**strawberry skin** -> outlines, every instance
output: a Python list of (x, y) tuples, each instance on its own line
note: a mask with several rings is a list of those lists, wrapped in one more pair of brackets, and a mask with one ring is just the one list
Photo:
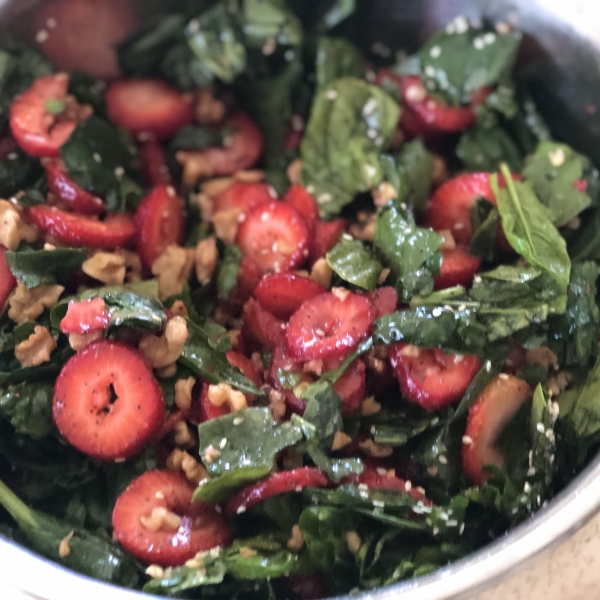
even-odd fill
[(314, 228), (315, 224), (319, 219), (319, 215), (317, 203), (313, 196), (302, 186), (297, 184), (291, 186), (286, 193), (283, 199), (284, 202), (294, 207), (302, 216), (310, 228)]
[(269, 185), (262, 183), (236, 182), (215, 197), (214, 202), (214, 212), (228, 211), (234, 209), (239, 209), (241, 213), (245, 214), (256, 207), (265, 204), (271, 203), (277, 196), (275, 190)]
[(443, 256), (439, 274), (434, 276), (434, 289), (439, 290), (448, 288), (459, 285), (466, 287), (470, 287), (474, 277), (482, 262), (480, 258), (470, 254), (466, 248), (458, 246), (451, 250), (446, 250), (442, 252)]
[(16, 284), (16, 279), (12, 273), (6, 260), (6, 250), (4, 246), (0, 245), (0, 312), (1, 312)]
[(327, 253), (338, 243), (340, 237), (345, 231), (348, 224), (346, 219), (341, 218), (326, 222), (318, 221), (314, 222), (313, 234), (313, 241), (309, 257), (309, 263), (311, 266), (320, 258), (324, 258)]
[[(150, 470), (135, 479), (117, 499), (112, 516), (113, 536), (126, 550), (145, 564), (155, 564), (165, 567), (181, 565), (195, 556), (198, 552), (207, 551), (217, 546), (227, 546), (231, 542), (228, 526), (225, 520), (213, 506), (199, 502), (192, 502), (192, 495), (195, 487), (181, 475), (168, 471)], [(179, 516), (179, 527), (162, 525), (157, 529), (146, 527), (142, 522), (149, 518), (156, 509), (162, 509)]]
[(74, 300), (70, 300), (68, 304), (67, 313), (60, 323), (60, 330), (66, 334), (77, 334), (82, 335), (98, 331), (104, 331), (110, 322), (110, 315), (107, 306), (102, 298), (94, 298), (80, 301)]
[(167, 158), (166, 153), (160, 143), (152, 139), (138, 145), (138, 153), (143, 181), (146, 186), (150, 188), (163, 184), (169, 184), (173, 181), (167, 164)]
[(142, 354), (137, 350), (122, 343), (109, 340), (102, 340), (91, 344), (75, 355), (64, 366), (56, 381), (53, 402), (53, 419), (58, 429), (70, 444), (82, 452), (100, 460), (111, 461), (126, 459), (136, 454), (160, 428), (164, 421), (165, 405), (161, 388)]

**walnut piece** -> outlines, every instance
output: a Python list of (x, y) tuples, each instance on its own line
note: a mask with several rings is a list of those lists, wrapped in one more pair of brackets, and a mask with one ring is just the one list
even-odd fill
[(109, 252), (98, 252), (83, 262), (82, 267), (83, 272), (91, 277), (108, 285), (120, 285), (125, 281), (126, 271), (126, 261), (125, 256)]
[(193, 250), (185, 249), (175, 244), (168, 246), (163, 254), (156, 259), (152, 265), (151, 272), (157, 277), (159, 286), (159, 297), (162, 300), (174, 295), (180, 294), (183, 290), (185, 283), (189, 280), (192, 270), (194, 261), (193, 254)]
[(369, 456), (377, 458), (382, 458), (390, 456), (393, 452), (393, 447), (388, 444), (379, 444), (375, 443), (373, 439), (369, 438), (359, 443), (359, 447)]
[(352, 440), (350, 436), (343, 432), (338, 430), (335, 434), (334, 437), (331, 448), (332, 451), (336, 451), (341, 449), (348, 445)]
[(166, 508), (161, 506), (154, 506), (150, 516), (142, 516), (140, 519), (141, 524), (147, 529), (151, 531), (176, 531), (179, 529), (181, 522), (181, 518), (177, 515)]
[(218, 251), (215, 237), (211, 236), (197, 243), (194, 253), (195, 269), (197, 278), (200, 284), (205, 285), (209, 283), (211, 279), (217, 263), (218, 257)]
[(295, 524), (292, 528), (291, 532), (291, 536), (287, 542), (287, 548), (292, 551), (298, 551), (302, 548), (304, 544), (304, 540), (299, 525)]
[(375, 206), (381, 207), (397, 197), (396, 191), (392, 185), (388, 182), (384, 181), (376, 188), (371, 191), (371, 192)]
[(166, 463), (167, 469), (177, 472), (179, 471), (183, 471), (187, 479), (192, 482), (197, 483), (202, 480), (208, 478), (208, 472), (205, 467), (189, 454), (181, 449), (174, 449), (167, 459)]
[(88, 345), (93, 342), (99, 340), (103, 338), (104, 332), (102, 331), (96, 331), (91, 333), (81, 334), (69, 334), (69, 344), (73, 350), (77, 352), (81, 350)]
[(9, 307), (8, 316), (14, 321), (19, 324), (23, 323), (30, 320), (34, 320), (47, 308), (51, 308), (57, 303), (60, 296), (64, 290), (64, 287), (57, 285), (43, 285), (30, 289), (27, 288), (18, 280), (15, 291), (9, 301)]
[(240, 411), (248, 407), (245, 395), (228, 384), (222, 383), (218, 384), (212, 384), (208, 386), (208, 390), (207, 397), (210, 403), (216, 406), (220, 406), (225, 405), (229, 406), (232, 412)]
[(15, 250), (22, 241), (33, 242), (38, 238), (38, 230), (33, 226), (25, 222), (19, 210), (18, 206), (6, 200), (1, 199), (0, 202), (0, 244), (11, 250)]
[(352, 554), (356, 554), (359, 550), (361, 545), (361, 539), (356, 531), (351, 530), (346, 533), (346, 538), (347, 546), (349, 550)]
[(300, 178), (303, 166), (303, 163), (301, 159), (296, 159), (287, 166), (286, 172), (288, 179), (292, 185), (296, 185), (300, 183)]
[(230, 244), (234, 243), (240, 222), (240, 219), (243, 215), (241, 208), (232, 208), (232, 209), (220, 211), (214, 214), (213, 215), (211, 220), (214, 227), (216, 237), (221, 240), (226, 244)]
[(46, 328), (40, 325), (36, 325), (32, 334), (25, 340), (15, 346), (14, 353), (17, 360), (21, 363), (22, 367), (31, 367), (39, 365), (49, 361), (51, 354), (57, 346), (57, 342)]
[(526, 351), (526, 360), (529, 365), (538, 364), (548, 368), (558, 368), (558, 358), (552, 350), (546, 346), (541, 346), (535, 349)]
[(177, 407), (183, 410), (186, 410), (190, 408), (192, 400), (192, 390), (196, 382), (195, 378), (190, 376), (188, 379), (180, 379), (175, 382), (174, 390), (175, 392), (175, 403)]
[(310, 275), (312, 279), (327, 289), (330, 286), (333, 273), (327, 262), (325, 258), (319, 258), (314, 264), (311, 270), (311, 274)]
[(163, 334), (159, 336), (152, 334), (145, 335), (139, 342), (139, 348), (149, 361), (154, 368), (163, 368), (175, 363), (181, 354), (186, 341), (189, 335), (186, 322), (183, 317), (175, 316), (168, 320)]
[(283, 394), (279, 391), (271, 388), (268, 394), (269, 404), (269, 408), (275, 421), (280, 422), (282, 421), (286, 413), (286, 407), (285, 398)]
[(140, 258), (138, 254), (129, 250), (119, 249), (115, 253), (115, 254), (124, 258), (124, 262), (126, 271), (125, 281), (130, 282), (137, 282), (142, 280), (142, 274), (143, 266)]

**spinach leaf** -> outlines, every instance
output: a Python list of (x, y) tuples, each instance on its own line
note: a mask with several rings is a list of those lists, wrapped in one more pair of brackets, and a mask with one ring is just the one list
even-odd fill
[(420, 63), (420, 75), (427, 89), (440, 95), (452, 105), (470, 104), (472, 93), (484, 87), (493, 85), (507, 78), (511, 71), (515, 61), (522, 35), (516, 31), (501, 33), (485, 30), (470, 23), (463, 17), (458, 17), (443, 30), (431, 38), (422, 46), (417, 55)]
[(511, 246), (528, 261), (530, 265), (540, 268), (556, 281), (560, 288), (566, 290), (569, 281), (570, 259), (566, 249), (566, 243), (552, 222), (548, 210), (537, 198), (531, 187), (526, 183), (513, 181), (510, 171), (506, 165), (502, 165), (501, 169), (506, 185), (502, 188), (498, 186), (498, 175), (491, 176), (490, 182), (496, 198), (504, 232)]
[(73, 353), (70, 347), (66, 347), (59, 350), (54, 351), (49, 362), (46, 362), (38, 366), (26, 367), (21, 367), (19, 362), (15, 360), (4, 370), (0, 371), (0, 386), (3, 386), (20, 383), (25, 381), (34, 382), (45, 380), (57, 376), (63, 366)]
[(223, 301), (227, 301), (230, 295), (237, 286), (238, 276), (241, 261), (243, 256), (238, 246), (231, 244), (226, 247), (221, 263), (218, 268), (217, 279), (217, 287), (219, 299)]
[(427, 294), (433, 291), (433, 273), (439, 273), (441, 261), (441, 254), (439, 250), (442, 240), (440, 236), (429, 229), (417, 227), (411, 212), (393, 205), (388, 205), (382, 209), (377, 218), (375, 228), (374, 247), (381, 258), (384, 265), (390, 268), (400, 299), (406, 301), (416, 294)]
[(303, 30), (301, 21), (286, 5), (285, 0), (245, 0), (243, 4), (243, 24), (242, 28), (245, 36), (244, 41), (249, 48), (257, 48), (262, 49), (271, 39), (285, 46), (299, 46), (303, 39)]
[(366, 290), (371, 291), (375, 289), (384, 266), (380, 263), (365, 246), (360, 240), (347, 240), (343, 239), (326, 254), (327, 263), (333, 271), (343, 280)]
[(316, 93), (319, 93), (335, 80), (344, 77), (355, 77), (363, 80), (365, 74), (365, 62), (359, 50), (351, 43), (347, 39), (324, 36), (319, 38), (317, 45), (316, 74)]
[(494, 259), (496, 251), (495, 245), (498, 228), (499, 218), (499, 214), (497, 208), (492, 204), (482, 198), (478, 198), (473, 206), (471, 210), (471, 221), (473, 234), (469, 250), (470, 253), (490, 261)]
[(43, 438), (51, 432), (54, 428), (52, 417), (52, 403), (54, 388), (54, 382), (44, 382), (32, 383), (24, 382), (12, 387), (0, 395), (0, 414), (9, 421), (18, 433), (29, 435), (35, 439)]
[(338, 25), (353, 14), (356, 8), (356, 0), (333, 0), (325, 13), (321, 18), (318, 28), (327, 30), (332, 29)]
[(192, 372), (213, 384), (226, 383), (235, 387), (244, 392), (258, 395), (261, 393), (252, 382), (242, 374), (240, 370), (230, 365), (225, 355), (225, 351), (220, 349), (211, 338), (210, 330), (193, 322), (188, 317), (187, 324), (189, 335), (179, 360), (184, 365), (189, 368)]
[(276, 454), (282, 449), (295, 444), (302, 439), (302, 432), (288, 421), (278, 425), (274, 420), (268, 408), (250, 408), (210, 420), (198, 425), (200, 455), (211, 476), (219, 475), (247, 467), (266, 467), (272, 469)]
[(169, 148), (172, 152), (179, 150), (203, 150), (212, 146), (221, 146), (227, 134), (225, 130), (215, 131), (206, 127), (190, 125), (186, 125), (179, 130), (169, 142)]
[(462, 133), (455, 153), (469, 171), (495, 171), (499, 168), (501, 163), (506, 163), (512, 171), (519, 172), (523, 164), (523, 156), (520, 149), (512, 138), (502, 126), (496, 124), (490, 127), (486, 127), (479, 125)]
[(68, 93), (72, 95), (82, 104), (89, 104), (93, 107), (95, 115), (101, 118), (106, 118), (106, 105), (103, 93), (106, 87), (105, 82), (86, 73), (78, 71), (70, 72)]
[(241, 468), (237, 468), (201, 482), (194, 492), (193, 500), (214, 503), (219, 503), (224, 501), (233, 496), (236, 491), (265, 477), (270, 471), (270, 467), (266, 465), (262, 466), (249, 466)]
[[(63, 522), (41, 512), (29, 508), (2, 482), (0, 482), (0, 503), (10, 514), (26, 535), (33, 549), (65, 566), (83, 574), (104, 581), (118, 584), (128, 587), (134, 587), (139, 579), (138, 569), (132, 557), (123, 550), (107, 536), (97, 535), (83, 529), (73, 527), (69, 522)], [(68, 540), (69, 554), (63, 557), (59, 557), (59, 546), (62, 540)]]
[(593, 209), (584, 213), (580, 227), (573, 236), (569, 239), (568, 248), (572, 263), (589, 260), (600, 260), (600, 209)]
[(38, 160), (29, 156), (21, 149), (15, 145), (14, 149), (12, 149), (0, 163), (0, 197), (7, 198), (32, 185), (40, 179), (43, 175), (43, 171)]
[(380, 152), (388, 145), (400, 115), (400, 110), (396, 102), (381, 89), (354, 78), (344, 77), (329, 84), (315, 99), (300, 150), (303, 162), (302, 183), (312, 188), (319, 204), (320, 213), (323, 218), (338, 214), (341, 208), (352, 201), (355, 194), (371, 190), (381, 183), (383, 174), (379, 159)]
[(397, 206), (403, 202), (417, 209), (423, 209), (430, 195), (433, 171), (433, 155), (428, 151), (421, 138), (417, 138), (404, 144), (399, 152), (394, 156), (393, 163), (386, 157), (382, 157), (383, 166), (386, 176), (395, 189), (397, 194), (396, 202)]
[(143, 193), (133, 169), (133, 160), (135, 156), (135, 149), (130, 140), (126, 140), (122, 134), (106, 122), (95, 116), (92, 116), (77, 126), (67, 141), (61, 148), (61, 155), (66, 167), (67, 173), (80, 187), (104, 199), (109, 211), (123, 211), (128, 206), (136, 207)]
[[(592, 204), (592, 199), (587, 192), (588, 184), (588, 178), (592, 177), (593, 166), (589, 158), (575, 151), (567, 145), (547, 140), (539, 143), (534, 154), (530, 157), (523, 172), (525, 180), (530, 183), (539, 200), (548, 208), (553, 223), (558, 227), (564, 226)], [(596, 173), (595, 180), (599, 179)]]
[(29, 289), (42, 285), (53, 285), (58, 283), (65, 284), (87, 258), (87, 250), (77, 248), (57, 248), (53, 250), (36, 250), (27, 246), (16, 251), (6, 251), (6, 260), (13, 275), (23, 283)]

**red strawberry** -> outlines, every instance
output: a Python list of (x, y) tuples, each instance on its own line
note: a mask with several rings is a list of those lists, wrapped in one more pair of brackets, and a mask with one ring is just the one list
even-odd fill
[(258, 342), (263, 346), (271, 350), (283, 343), (285, 324), (260, 306), (260, 304), (251, 298), (245, 303), (243, 312), (244, 320), (244, 325)]
[(81, 335), (106, 329), (110, 321), (110, 316), (106, 304), (102, 298), (95, 298), (91, 299), (78, 301), (73, 299), (69, 301), (66, 316), (60, 321), (60, 328), (63, 333), (68, 334), (77, 334)]
[(439, 275), (434, 275), (434, 289), (439, 290), (448, 288), (459, 285), (466, 287), (470, 287), (472, 283), (473, 279), (481, 264), (481, 259), (470, 254), (466, 248), (458, 246), (455, 249), (443, 251), (443, 258)]
[(309, 264), (312, 265), (320, 258), (324, 258), (327, 253), (338, 243), (340, 237), (345, 231), (347, 227), (347, 221), (344, 219), (336, 219), (328, 222), (316, 221), (314, 228), (313, 241), (309, 257)]
[(228, 211), (234, 209), (239, 209), (241, 213), (246, 214), (251, 210), (258, 206), (271, 203), (277, 196), (276, 192), (272, 186), (262, 183), (254, 183), (236, 182), (215, 197), (214, 202), (214, 212)]
[(250, 211), (240, 225), (237, 233), (236, 242), (243, 254), (255, 262), (263, 273), (270, 272), (283, 272), (298, 268), (305, 262), (309, 254), (310, 234), (305, 222), (298, 212), (292, 207), (281, 202), (273, 202), (256, 207)]
[(366, 485), (369, 490), (394, 490), (400, 493), (405, 493), (409, 494), (416, 500), (421, 500), (427, 505), (431, 506), (432, 502), (420, 491), (416, 487), (414, 488), (402, 479), (390, 474), (384, 472), (380, 472), (372, 467), (366, 467), (360, 475), (349, 476), (345, 481), (353, 483)]
[(6, 250), (4, 246), (0, 245), (0, 314), (16, 284), (16, 279), (12, 273), (6, 260), (6, 256), (5, 254)]
[(195, 111), (192, 96), (182, 93), (162, 80), (156, 79), (123, 79), (114, 82), (109, 85), (105, 93), (105, 98), (109, 119), (116, 125), (125, 129), (135, 136), (142, 134), (150, 134), (161, 140), (167, 139), (174, 135), (180, 128), (193, 122), (195, 117)]
[(140, 160), (142, 176), (145, 185), (151, 188), (163, 184), (171, 184), (172, 178), (167, 164), (166, 153), (160, 143), (152, 139), (142, 143), (138, 147), (138, 155)]
[(110, 215), (101, 221), (92, 218), (63, 211), (45, 204), (38, 204), (26, 210), (27, 216), (39, 229), (56, 237), (67, 244), (79, 247), (100, 248), (108, 250), (130, 246), (133, 242), (135, 237), (135, 225), (133, 217), (126, 213), (118, 213)]
[(292, 185), (286, 193), (283, 199), (284, 202), (294, 207), (301, 215), (305, 220), (307, 224), (310, 228), (313, 228), (319, 219), (319, 213), (316, 201), (312, 195), (301, 185)]
[(462, 447), (462, 460), (463, 470), (468, 480), (475, 485), (482, 485), (488, 477), (482, 468), (486, 465), (504, 466), (504, 457), (495, 444), (504, 427), (509, 423), (523, 404), (531, 399), (532, 391), (525, 381), (512, 375), (500, 374), (491, 381), (479, 396), (469, 410), (466, 429)]
[(164, 420), (165, 408), (162, 391), (143, 355), (138, 351), (122, 343), (109, 340), (102, 340), (89, 345), (67, 361), (56, 380), (53, 404), (53, 416), (55, 424), (63, 436), (78, 450), (98, 459), (110, 461), (128, 458), (137, 453), (160, 428)]
[(106, 207), (100, 198), (83, 189), (72, 180), (64, 171), (64, 165), (60, 166), (59, 161), (47, 161), (45, 164), (46, 177), (49, 190), (65, 202), (74, 212), (86, 215), (101, 215), (105, 213)]
[(294, 470), (276, 473), (261, 481), (242, 490), (228, 501), (225, 508), (225, 512), (229, 516), (240, 514), (253, 506), (270, 498), (284, 493), (301, 491), (304, 487), (327, 487), (329, 482), (326, 476), (316, 468), (308, 467), (302, 467)]
[(378, 288), (369, 294), (369, 299), (371, 302), (376, 313), (375, 318), (378, 318), (382, 316), (396, 311), (398, 304), (398, 296), (395, 288), (388, 286), (385, 286)]
[(324, 293), (305, 302), (291, 317), (286, 332), (286, 345), (291, 357), (297, 360), (327, 359), (346, 356), (356, 347), (367, 333), (373, 320), (374, 310), (366, 297), (343, 290), (336, 289), (331, 293)]
[[(181, 475), (168, 471), (150, 470), (135, 479), (117, 499), (112, 516), (113, 538), (130, 553), (145, 564), (156, 564), (164, 567), (181, 565), (195, 556), (198, 552), (207, 551), (217, 546), (226, 546), (230, 544), (230, 535), (226, 521), (213, 506), (199, 502), (192, 502), (194, 486)], [(161, 517), (167, 513), (173, 522)]]
[(244, 302), (254, 294), (254, 291), (261, 280), (262, 274), (258, 266), (250, 259), (243, 257), (240, 263), (237, 279), (237, 287), (234, 293), (236, 298), (242, 302)]
[(301, 600), (319, 600), (331, 596), (331, 593), (324, 577), (321, 573), (317, 572), (306, 574), (290, 574), (284, 578), (289, 584), (289, 588), (292, 593), (290, 597), (297, 597)]
[(65, 101), (69, 84), (68, 74), (60, 73), (55, 75), (44, 76), (36, 79), (30, 88), (17, 96), (10, 108), (10, 127), (15, 140), (23, 150), (31, 156), (42, 157), (60, 157), (59, 149), (66, 142), (77, 125), (76, 120), (66, 120), (56, 121), (47, 110), (47, 102), (52, 101)]
[(182, 243), (185, 232), (185, 222), (181, 200), (177, 196), (173, 187), (164, 184), (155, 187), (141, 202), (135, 214), (136, 242), (138, 253), (144, 264), (149, 268), (156, 259), (172, 244)]
[(366, 369), (365, 364), (362, 360), (357, 359), (350, 365), (333, 385), (334, 390), (340, 395), (343, 401), (342, 415), (346, 417), (358, 410), (365, 397), (366, 383)]
[(477, 356), (447, 354), (436, 348), (423, 348), (401, 343), (390, 347), (389, 356), (403, 396), (410, 401), (418, 404), (426, 410), (438, 410), (446, 407), (456, 402), (463, 396), (472, 380), (480, 368), (481, 362)]
[(288, 272), (271, 274), (264, 277), (254, 291), (255, 297), (263, 308), (279, 319), (286, 320), (306, 301), (327, 291), (324, 287), (307, 277)]

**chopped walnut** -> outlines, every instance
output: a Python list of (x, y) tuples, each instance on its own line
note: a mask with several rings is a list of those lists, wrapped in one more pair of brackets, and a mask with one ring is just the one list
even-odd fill
[(363, 452), (369, 456), (378, 458), (382, 458), (387, 457), (392, 455), (393, 451), (393, 447), (388, 444), (377, 444), (372, 438), (368, 438), (363, 441), (359, 442), (359, 446)]
[(202, 222), (209, 223), (212, 218), (214, 210), (214, 201), (207, 193), (201, 192), (190, 196), (190, 200), (197, 205), (200, 212)]
[(325, 258), (319, 258), (314, 264), (311, 270), (311, 274), (310, 275), (312, 279), (327, 289), (330, 286), (333, 273)]
[(400, 352), (403, 356), (413, 357), (418, 357), (420, 351), (418, 347), (413, 345), (407, 344), (408, 345), (404, 346)]
[(345, 302), (349, 297), (351, 293), (348, 289), (341, 287), (334, 287), (331, 289), (331, 293), (338, 299), (343, 302)]
[(346, 533), (346, 540), (347, 546), (351, 553), (355, 554), (359, 551), (361, 544), (361, 540), (357, 532), (352, 530)]
[(36, 325), (32, 334), (25, 340), (15, 346), (14, 353), (17, 360), (21, 363), (22, 367), (33, 367), (49, 361), (51, 354), (57, 346), (57, 342), (46, 328), (40, 325)]
[(185, 283), (189, 280), (194, 263), (193, 250), (183, 248), (175, 244), (168, 246), (164, 252), (154, 262), (151, 269), (152, 273), (157, 277), (159, 286), (159, 297), (162, 300), (174, 295), (180, 294), (183, 290)]
[(140, 517), (140, 521), (143, 526), (150, 531), (177, 531), (181, 524), (181, 518), (177, 515), (166, 508), (161, 506), (154, 506), (150, 516), (144, 516)]
[(8, 316), (14, 321), (19, 324), (23, 323), (30, 320), (34, 320), (47, 308), (51, 308), (57, 303), (60, 296), (64, 290), (64, 287), (57, 285), (43, 285), (30, 289), (26, 288), (19, 280), (14, 293), (10, 298)]
[(323, 369), (323, 361), (320, 359), (316, 359), (305, 362), (303, 366), (303, 372), (312, 374), (318, 376), (322, 375)]
[(348, 435), (342, 431), (337, 431), (334, 436), (331, 448), (332, 451), (336, 451), (347, 446), (353, 439)]
[(396, 192), (393, 186), (388, 182), (384, 181), (376, 188), (371, 191), (371, 192), (375, 206), (381, 207), (385, 205), (390, 201), (395, 199), (397, 196)]
[(358, 239), (370, 242), (374, 241), (376, 217), (375, 213), (370, 213), (362, 212), (357, 215), (358, 218), (358, 222), (352, 224), (349, 229), (349, 234)]
[(235, 181), (233, 176), (229, 177), (220, 177), (207, 180), (200, 184), (200, 191), (211, 199), (215, 198), (231, 186)]
[(98, 252), (83, 262), (82, 267), (83, 272), (91, 277), (108, 285), (119, 285), (124, 282), (126, 274), (125, 257), (116, 253), (106, 252)]
[(286, 413), (286, 407), (285, 398), (283, 394), (277, 390), (271, 388), (268, 395), (269, 403), (269, 408), (275, 421), (280, 422), (282, 421)]
[(444, 158), (440, 155), (434, 154), (433, 157), (432, 183), (433, 187), (437, 187), (449, 179), (449, 172)]
[(232, 347), (236, 348), (238, 343), (241, 332), (241, 330), (239, 329), (232, 329), (227, 332), (228, 337), (230, 338)]
[(188, 312), (186, 306), (182, 300), (176, 300), (170, 307), (171, 314), (174, 316), (179, 316), (184, 317), (188, 316)]
[(0, 200), (0, 244), (11, 250), (15, 250), (22, 241), (33, 242), (38, 238), (38, 230), (33, 226), (25, 222), (18, 206), (7, 200)]
[(240, 411), (248, 407), (245, 395), (228, 384), (222, 383), (217, 384), (212, 384), (208, 386), (207, 400), (215, 406), (220, 406), (225, 405), (229, 406), (232, 412)]
[(391, 269), (387, 268), (384, 268), (381, 272), (379, 277), (378, 279), (378, 283), (379, 285), (383, 285), (383, 284), (391, 273)]
[(538, 364), (548, 368), (558, 369), (558, 358), (554, 352), (549, 348), (545, 346), (541, 346), (533, 350), (526, 350), (526, 360), (529, 365)]
[(299, 551), (304, 545), (304, 539), (302, 533), (298, 524), (295, 524), (292, 528), (291, 532), (291, 536), (287, 542), (287, 548), (292, 551)]
[(215, 237), (211, 236), (197, 243), (194, 253), (195, 269), (197, 278), (200, 284), (205, 285), (209, 283), (211, 279), (217, 263), (218, 257), (218, 251)]
[(177, 367), (176, 363), (172, 363), (164, 367), (160, 367), (155, 369), (155, 374), (157, 378), (162, 379), (169, 379), (175, 376), (177, 371)]
[(145, 571), (145, 573), (149, 576), (154, 579), (162, 579), (164, 576), (164, 569), (158, 565), (153, 564), (153, 565), (148, 566)]
[(120, 249), (115, 251), (116, 255), (123, 257), (126, 271), (125, 281), (130, 282), (137, 282), (142, 280), (142, 274), (143, 266), (140, 258), (138, 254), (128, 250)]
[(190, 408), (192, 400), (192, 390), (196, 381), (194, 377), (190, 377), (186, 379), (180, 379), (175, 382), (174, 390), (175, 394), (175, 403), (177, 407), (183, 410), (186, 410)]
[(71, 549), (69, 544), (74, 534), (74, 531), (72, 531), (60, 541), (58, 553), (60, 558), (64, 558), (70, 555)]
[(374, 396), (368, 396), (361, 404), (361, 416), (368, 416), (376, 414), (381, 410), (381, 404), (374, 400)]
[(69, 344), (73, 350), (77, 352), (81, 350), (93, 342), (102, 339), (104, 335), (104, 331), (94, 331), (94, 332), (83, 334), (69, 334)]
[(296, 185), (300, 183), (300, 178), (303, 166), (302, 159), (296, 159), (287, 166), (286, 172), (288, 179), (292, 185)]
[(454, 250), (456, 247), (456, 243), (453, 235), (451, 230), (448, 229), (437, 232), (443, 239), (443, 243), (439, 246), (441, 251), (448, 250)]
[(254, 556), (256, 556), (257, 552), (253, 549), (246, 546), (244, 546), (239, 549), (239, 553), (242, 558), (250, 558)]
[(546, 386), (549, 393), (553, 396), (557, 396), (566, 389), (573, 379), (573, 375), (569, 372), (565, 371), (561, 371), (554, 375), (550, 376), (547, 381)]
[(211, 464), (214, 460), (219, 458), (221, 456), (221, 452), (217, 449), (210, 445), (204, 450), (203, 456), (204, 464)]
[(203, 151), (197, 150), (180, 150), (175, 153), (175, 158), (177, 162), (182, 168), (182, 181), (185, 186), (189, 188), (193, 187), (197, 182), (204, 178), (211, 177), (214, 173), (214, 168), (212, 164), (207, 161)]
[(184, 447), (188, 447), (194, 443), (194, 441), (187, 424), (185, 421), (180, 421), (175, 424), (173, 431), (174, 433), (174, 441), (177, 446)]
[(189, 335), (186, 322), (183, 317), (175, 316), (168, 320), (163, 334), (159, 336), (152, 334), (145, 335), (139, 342), (139, 348), (149, 361), (154, 368), (159, 368), (166, 367), (176, 362), (180, 355), (187, 339)]
[(387, 348), (384, 346), (375, 346), (366, 353), (365, 357), (365, 361), (368, 368), (378, 373), (382, 373), (386, 369)]
[(192, 482), (197, 483), (202, 480), (208, 478), (208, 472), (202, 464), (201, 464), (188, 453), (180, 449), (174, 449), (167, 459), (166, 464), (167, 469), (177, 472), (179, 471), (183, 471), (187, 479)]
[(222, 121), (225, 116), (227, 108), (224, 102), (215, 97), (213, 86), (207, 86), (197, 90), (195, 94), (195, 112), (196, 122), (200, 125), (210, 125)]
[(232, 208), (232, 209), (220, 211), (214, 214), (213, 215), (211, 220), (214, 227), (216, 237), (221, 240), (226, 244), (230, 244), (234, 243), (240, 222), (240, 220), (243, 216), (242, 210), (239, 208)]
[(234, 181), (244, 183), (259, 183), (265, 180), (265, 171), (258, 169), (253, 169), (249, 170), (238, 171), (233, 175)]

